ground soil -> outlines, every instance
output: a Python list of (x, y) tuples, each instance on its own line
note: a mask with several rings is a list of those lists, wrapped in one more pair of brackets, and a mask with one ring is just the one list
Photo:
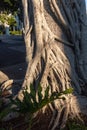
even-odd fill
[[(29, 123), (26, 123), (25, 119), (23, 119), (25, 118), (21, 116), (19, 117), (6, 122), (0, 122), (0, 129), (1, 130), (1, 128), (5, 128), (5, 130), (29, 130)], [(37, 118), (34, 119), (33, 122), (31, 129), (32, 130), (48, 130), (49, 125), (48, 127), (48, 125), (51, 117), (51, 113), (47, 111), (41, 116), (42, 115), (38, 114)]]

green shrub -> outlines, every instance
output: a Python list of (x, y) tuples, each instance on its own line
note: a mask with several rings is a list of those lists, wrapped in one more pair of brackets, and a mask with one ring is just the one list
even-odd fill
[(10, 34), (13, 35), (22, 35), (22, 31), (10, 31)]
[(15, 19), (13, 15), (11, 14), (6, 13), (8, 12), (2, 12), (4, 13), (0, 13), (0, 20), (3, 26), (5, 22), (6, 23), (11, 26), (12, 24), (12, 26), (16, 26), (16, 24), (17, 24)]

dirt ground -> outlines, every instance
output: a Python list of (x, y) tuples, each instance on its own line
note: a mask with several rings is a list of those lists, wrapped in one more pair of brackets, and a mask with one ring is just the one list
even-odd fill
[(26, 123), (25, 119), (23, 118), (25, 117), (20, 116), (22, 117), (16, 118), (15, 119), (5, 122), (0, 122), (0, 126), (0, 130), (2, 130), (1, 128), (5, 128), (3, 130), (5, 129), (5, 130), (48, 130), (49, 128), (49, 124), (48, 126), (51, 116), (50, 117), (51, 113), (48, 111), (46, 111), (42, 116), (39, 114), (37, 115), (39, 116), (32, 121), (33, 123), (31, 124), (33, 124), (31, 128), (32, 129), (29, 129), (29, 123)]

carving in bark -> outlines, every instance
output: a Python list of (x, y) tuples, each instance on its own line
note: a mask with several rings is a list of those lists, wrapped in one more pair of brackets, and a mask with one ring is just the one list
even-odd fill
[[(86, 49), (87, 49), (86, 41), (85, 41), (84, 37), (86, 38), (85, 30), (86, 26), (85, 20), (86, 16), (85, 4), (85, 0), (22, 0), (23, 5), (24, 17), (24, 36), (26, 48), (27, 65), (28, 65), (24, 81), (22, 87), (21, 91), (19, 92), (18, 96), (22, 101), (22, 89), (27, 85), (29, 91), (29, 87), (31, 83), (35, 85), (35, 89), (38, 89), (38, 85), (40, 82), (43, 90), (43, 96), (45, 90), (48, 85), (50, 86), (50, 94), (54, 91), (60, 92), (63, 91), (68, 88), (73, 87), (74, 89), (74, 94), (67, 95), (65, 101), (59, 100), (54, 101), (54, 103), (50, 104), (49, 105), (53, 113), (52, 119), (49, 126), (50, 130), (54, 130), (58, 126), (63, 127), (65, 124), (69, 116), (73, 117), (77, 117), (80, 118), (80, 117), (79, 113), (82, 112), (86, 111), (87, 112), (85, 101), (86, 101), (86, 96), (84, 96), (84, 92), (86, 92), (87, 75), (87, 71), (86, 73), (87, 67), (87, 59), (86, 57), (87, 53)], [(60, 122), (62, 116), (62, 123), (60, 123)], [(81, 96), (81, 95), (83, 91), (83, 96)], [(83, 109), (84, 106), (84, 111)], [(55, 117), (56, 114), (56, 119)]]

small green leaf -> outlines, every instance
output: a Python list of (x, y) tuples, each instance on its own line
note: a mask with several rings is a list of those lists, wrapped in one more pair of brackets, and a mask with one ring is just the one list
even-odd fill
[(45, 99), (48, 99), (49, 97), (49, 86), (48, 86), (45, 91)]
[(42, 88), (40, 84), (38, 86), (38, 99), (40, 103), (42, 99), (42, 96), (43, 98), (41, 91), (42, 93)]
[(36, 92), (33, 85), (31, 83), (30, 88), (30, 93), (32, 98), (35, 103), (36, 101)]
[(51, 102), (49, 100), (49, 99), (44, 98), (44, 100), (43, 98), (40, 104), (39, 102), (39, 109), (41, 109), (46, 105)]
[(70, 89), (67, 89), (61, 93), (65, 94), (71, 94), (73, 92), (73, 88), (68, 88)]

